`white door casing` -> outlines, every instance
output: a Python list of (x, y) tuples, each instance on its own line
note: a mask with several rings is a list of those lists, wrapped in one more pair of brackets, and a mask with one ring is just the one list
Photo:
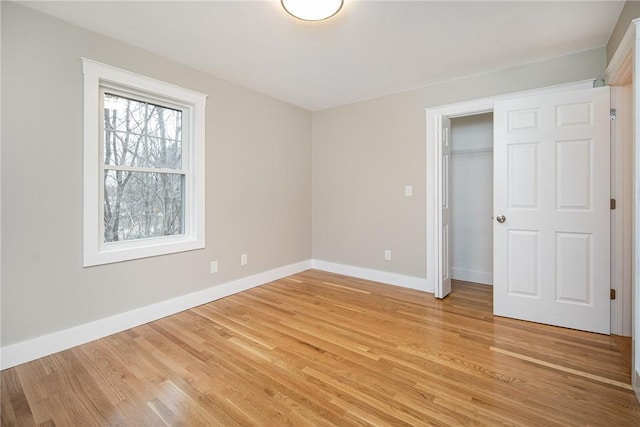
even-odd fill
[(494, 109), (494, 217), (505, 216), (504, 223), (494, 222), (494, 314), (519, 319), (608, 334), (610, 330), (610, 214), (609, 87), (519, 98), (495, 102)]
[(439, 182), (439, 196), (438, 205), (441, 209), (440, 222), (438, 228), (439, 231), (438, 246), (439, 253), (441, 254), (439, 266), (439, 276), (441, 279), (441, 285), (436, 291), (436, 298), (445, 298), (451, 291), (451, 261), (452, 257), (451, 236), (451, 207), (450, 203), (451, 197), (451, 140), (450, 136), (451, 126), (451, 122), (449, 118), (440, 116), (438, 122), (439, 143), (440, 173), (438, 174)]

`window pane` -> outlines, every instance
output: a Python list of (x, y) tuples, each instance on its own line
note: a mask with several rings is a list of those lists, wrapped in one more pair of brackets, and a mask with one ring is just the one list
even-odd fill
[(138, 167), (181, 169), (182, 165), (181, 161), (182, 147), (182, 111), (128, 98), (113, 94), (105, 93), (104, 98), (104, 159), (105, 165), (122, 165)]
[(105, 170), (104, 180), (104, 242), (111, 242), (183, 234), (184, 202), (183, 198), (184, 186), (184, 176), (180, 174), (153, 173)]

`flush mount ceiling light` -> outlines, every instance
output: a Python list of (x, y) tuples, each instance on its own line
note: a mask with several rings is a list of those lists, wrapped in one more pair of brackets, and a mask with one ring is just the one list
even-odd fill
[(281, 3), (284, 9), (291, 15), (299, 19), (309, 21), (317, 21), (326, 19), (338, 13), (342, 7), (344, 0), (281, 0)]

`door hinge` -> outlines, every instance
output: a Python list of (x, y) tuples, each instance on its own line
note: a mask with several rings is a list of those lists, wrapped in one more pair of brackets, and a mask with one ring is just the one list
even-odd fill
[(616, 208), (616, 199), (610, 199), (610, 208), (611, 210), (615, 210)]
[(616, 298), (616, 290), (614, 289), (610, 289), (610, 298), (611, 300), (615, 300)]
[(616, 109), (610, 109), (610, 120), (616, 120), (617, 116), (617, 112)]

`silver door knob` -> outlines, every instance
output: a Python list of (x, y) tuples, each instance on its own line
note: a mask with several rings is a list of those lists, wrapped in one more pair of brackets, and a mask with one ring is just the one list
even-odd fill
[(497, 222), (500, 223), (504, 223), (506, 221), (506, 217), (503, 215), (498, 215), (496, 218)]

